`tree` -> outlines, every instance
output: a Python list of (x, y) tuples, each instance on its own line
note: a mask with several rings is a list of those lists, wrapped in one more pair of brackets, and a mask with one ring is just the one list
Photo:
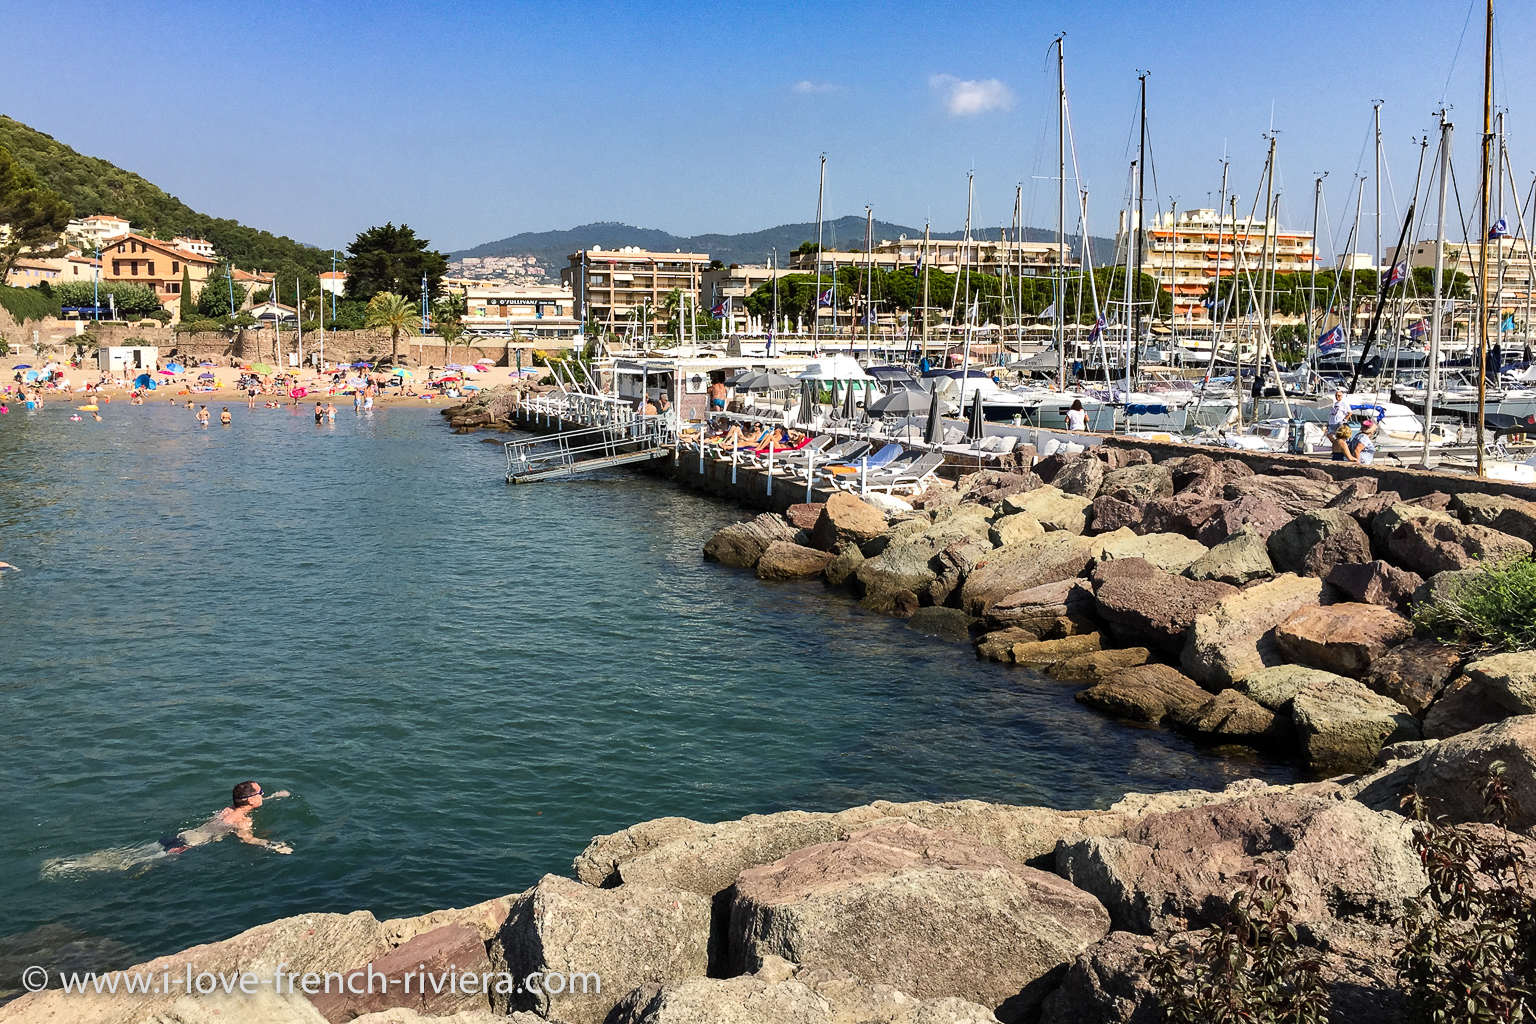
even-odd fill
[[(220, 273), (206, 279), (197, 299), (197, 310), (201, 316), (212, 318), (227, 315), (239, 309), (243, 303), (248, 290), (242, 285), (232, 285), (226, 272)], [(234, 297), (234, 310), (231, 309), (231, 291)]]
[(378, 292), (368, 303), (365, 327), (372, 329), (382, 329), (390, 331), (392, 347), (392, 361), (398, 364), (399, 358), (398, 342), (401, 335), (412, 336), (420, 333), (414, 318), (418, 315), (412, 303), (402, 296), (391, 292)]
[(432, 310), (432, 322), (437, 333), (444, 341), (446, 354), (445, 361), (450, 364), (453, 360), (453, 349), (457, 341), (466, 332), (463, 320), (465, 309), (464, 295), (452, 294), (435, 303)]
[(41, 184), (35, 175), (16, 161), (6, 147), (0, 146), (0, 225), (6, 225), (8, 229), (0, 246), (0, 284), (7, 280), (17, 261), (23, 258), (61, 256), (66, 250), (60, 243), (61, 234), (74, 215), (72, 207), (57, 193)]
[(345, 293), (350, 297), (367, 301), (382, 292), (393, 293), (411, 301), (420, 301), (422, 280), (426, 276), (429, 292), (435, 292), (447, 268), (447, 257), (430, 249), (428, 240), (417, 238), (413, 230), (404, 224), (398, 227), (389, 223), (360, 233), (349, 247), (348, 276)]
[(179, 307), (180, 318), (184, 321), (192, 319), (197, 310), (193, 299), (189, 269), (184, 264)]

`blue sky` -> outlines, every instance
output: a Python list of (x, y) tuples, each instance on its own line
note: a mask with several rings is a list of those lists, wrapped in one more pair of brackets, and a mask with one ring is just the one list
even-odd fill
[[(1353, 174), (1372, 174), (1369, 135), (1372, 100), (1381, 99), (1388, 162), (1400, 210), (1412, 191), (1417, 145), (1442, 100), (1453, 106), (1462, 197), (1471, 216), (1481, 113), (1482, 10), (1479, 1), (1325, 3), (665, 3), (648, 3), (8, 4), (0, 37), (0, 110), (81, 150), (142, 174), (195, 207), (324, 246), (343, 245), (369, 224), (403, 220), (447, 250), (523, 232), (609, 219), (678, 232), (741, 231), (814, 218), (819, 153), (828, 154), (827, 215), (861, 214), (867, 202), (883, 220), (954, 230), (964, 219), (966, 170), (975, 168), (978, 223), (1009, 221), (1015, 184), (1023, 183), (1029, 223), (1055, 225), (1055, 70), (1049, 43), (1065, 31), (1068, 82), (1082, 182), (1090, 189), (1091, 231), (1112, 234), (1132, 154), (1137, 69), (1149, 69), (1149, 113), (1159, 200), (1185, 208), (1212, 203), (1224, 150), (1245, 212), (1258, 184), (1271, 117), (1278, 134), (1284, 221), (1309, 226), (1313, 172), (1324, 172), (1332, 224), (1351, 218)], [(1497, 33), (1497, 60), (1508, 54), (1513, 72), (1499, 77), (1516, 180), (1527, 190), (1536, 161), (1530, 135), (1536, 90), (1514, 63), (1536, 46), (1536, 28), (1510, 4)], [(1395, 234), (1389, 198), (1383, 234)]]

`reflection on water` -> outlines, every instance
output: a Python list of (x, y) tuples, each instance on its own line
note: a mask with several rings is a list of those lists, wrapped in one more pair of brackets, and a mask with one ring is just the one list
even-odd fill
[[(397, 408), (318, 427), (306, 411), (236, 409), (232, 429), (197, 430), (188, 411), (167, 405), (113, 406), (102, 421), (67, 422), (67, 406), (0, 422), (0, 558), (20, 568), (0, 578), (0, 626), (8, 668), (0, 677), (0, 871), (5, 905), (0, 960), (50, 926), (137, 960), (302, 911), (369, 909), (383, 917), (469, 903), (527, 887), (546, 871), (564, 872), (592, 835), (665, 814), (712, 820), (795, 807), (827, 811), (879, 799), (980, 799), (1072, 807), (1102, 806), (1127, 790), (1220, 785), (1233, 776), (1289, 777), (1289, 767), (1203, 753), (1176, 736), (1111, 722), (1074, 704), (1072, 689), (913, 632), (813, 583), (769, 585), (701, 560), (701, 543), (738, 511), (628, 473), (513, 489), (501, 483), (501, 450), (444, 431), (436, 414)], [(246, 777), (296, 794), (257, 812), (257, 833), (293, 844), (292, 857), (226, 841), (139, 869), (43, 878), (44, 862), (139, 845), (206, 819)]]

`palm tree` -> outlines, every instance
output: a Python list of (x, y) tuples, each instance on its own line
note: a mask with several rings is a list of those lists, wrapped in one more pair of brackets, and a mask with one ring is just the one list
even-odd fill
[(457, 341), (465, 332), (466, 328), (462, 321), (464, 313), (464, 296), (456, 294), (452, 294), (438, 301), (433, 308), (433, 325), (438, 335), (443, 339), (446, 351), (445, 364), (453, 362), (453, 349)]
[(400, 295), (388, 292), (382, 292), (375, 295), (368, 303), (364, 327), (372, 329), (385, 329), (390, 332), (392, 344), (392, 363), (398, 365), (399, 359), (398, 339), (401, 335), (414, 336), (421, 332), (414, 319), (418, 314), (412, 303)]

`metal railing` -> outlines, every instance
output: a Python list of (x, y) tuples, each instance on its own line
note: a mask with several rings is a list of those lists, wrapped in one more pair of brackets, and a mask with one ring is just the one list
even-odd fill
[(612, 462), (632, 456), (637, 460), (659, 449), (675, 444), (675, 434), (664, 421), (651, 417), (642, 424), (637, 420), (626, 428), (594, 427), (565, 431), (549, 436), (506, 442), (507, 478), (563, 470), (567, 473), (582, 472), (588, 463), (594, 464), (589, 468), (599, 468), (597, 463)]
[(625, 428), (639, 419), (631, 403), (612, 396), (566, 391), (559, 391), (524, 398), (520, 407), (526, 416), (547, 426), (557, 422), (578, 423), (590, 427)]

